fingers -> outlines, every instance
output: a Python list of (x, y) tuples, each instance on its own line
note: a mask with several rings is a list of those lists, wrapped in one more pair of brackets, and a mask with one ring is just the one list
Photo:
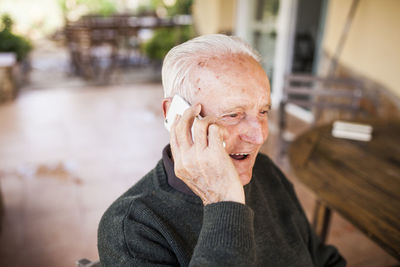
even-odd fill
[(178, 123), (173, 128), (174, 133), (175, 131), (176, 138), (179, 145), (181, 147), (185, 149), (189, 148), (193, 143), (192, 139), (191, 128), (193, 124), (194, 118), (199, 115), (201, 108), (199, 104), (188, 109), (184, 112), (182, 117), (180, 118)]
[(194, 143), (197, 147), (201, 149), (205, 149), (209, 144), (208, 143), (208, 134), (209, 126), (213, 124), (216, 120), (217, 119), (213, 116), (207, 116), (207, 117), (200, 119), (195, 119), (193, 126), (193, 137)]
[[(216, 147), (214, 146), (222, 145), (223, 141), (222, 134), (220, 133), (221, 129), (215, 124), (218, 119), (214, 116), (208, 116), (204, 118), (199, 119), (195, 119), (199, 114), (201, 109), (201, 105), (195, 105), (184, 112), (183, 116), (177, 115), (177, 119), (176, 119), (171, 127), (171, 138), (170, 136), (171, 147), (179, 148), (180, 151), (187, 150), (194, 144), (196, 148), (202, 150), (210, 146)], [(211, 131), (215, 133), (210, 133), (210, 129), (214, 129)]]
[(211, 124), (208, 129), (208, 137), (209, 147), (213, 148), (217, 148), (219, 147), (223, 148), (223, 138), (222, 136), (220, 127), (215, 124)]

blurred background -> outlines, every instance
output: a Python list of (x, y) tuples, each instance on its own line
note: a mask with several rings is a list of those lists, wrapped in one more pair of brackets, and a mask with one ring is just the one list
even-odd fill
[[(287, 93), (288, 88), (310, 86), (313, 77), (330, 77), (348, 79), (362, 85), (362, 96), (358, 95), (358, 108), (379, 119), (399, 119), (400, 97), (400, 33), (400, 0), (107, 0), (0, 0), (0, 266), (75, 266), (75, 262), (82, 258), (98, 260), (96, 231), (101, 215), (112, 202), (151, 169), (161, 157), (161, 152), (170, 137), (163, 126), (161, 103), (163, 97), (160, 72), (163, 58), (170, 48), (198, 35), (214, 33), (232, 34), (242, 37), (260, 52), (263, 66), (271, 81), (273, 109), (270, 120), (270, 137), (261, 150), (271, 156), (294, 184), (307, 216), (311, 220), (315, 202), (315, 195), (296, 178), (289, 164), (286, 147), (294, 138), (311, 126), (338, 118), (353, 118), (355, 111), (323, 110), (295, 103), (308, 100), (314, 96), (306, 92), (293, 97)], [(349, 222), (334, 212), (327, 241), (337, 247), (348, 261), (349, 266), (398, 266), (398, 261)], [(292, 77), (305, 77), (307, 85), (301, 84)], [(356, 90), (346, 83), (345, 89), (351, 92)]]

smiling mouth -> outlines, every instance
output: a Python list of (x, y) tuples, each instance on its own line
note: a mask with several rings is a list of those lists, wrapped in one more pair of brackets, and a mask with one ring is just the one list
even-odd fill
[(230, 156), (230, 157), (236, 160), (242, 160), (246, 159), (249, 155), (248, 153), (233, 153), (228, 155)]

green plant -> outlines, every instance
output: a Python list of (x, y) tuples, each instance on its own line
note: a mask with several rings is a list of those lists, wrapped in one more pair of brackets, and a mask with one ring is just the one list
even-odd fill
[(18, 62), (24, 60), (28, 54), (32, 49), (32, 45), (29, 40), (21, 36), (12, 33), (13, 22), (10, 16), (6, 14), (4, 14), (1, 19), (1, 26), (2, 30), (0, 32), (0, 52), (12, 52), (16, 53), (17, 58)]
[(177, 45), (186, 41), (194, 37), (194, 32), (192, 26), (181, 26), (183, 27), (171, 28), (162, 28), (155, 31), (153, 37), (148, 41), (142, 45), (142, 50), (147, 57), (153, 60), (162, 60), (170, 49)]
[[(163, 59), (169, 50), (175, 46), (188, 40), (194, 37), (195, 35), (193, 27), (190, 25), (185, 26), (180, 26), (172, 28), (163, 28), (155, 30), (153, 36), (150, 40), (143, 44), (141, 48), (143, 53), (150, 59), (159, 61)], [(151, 0), (151, 8), (155, 10), (159, 7), (163, 7), (166, 8), (168, 16), (172, 17), (178, 15), (186, 14), (190, 14), (193, 0), (176, 0), (173, 5), (167, 6), (164, 0)]]
[(171, 16), (177, 15), (180, 14), (190, 14), (191, 12), (192, 7), (193, 3), (193, 0), (177, 0), (175, 4), (173, 6), (169, 7), (167, 7), (168, 14)]
[(110, 0), (75, 0), (71, 1), (65, 0), (59, 0), (59, 4), (65, 18), (68, 18), (70, 12), (71, 13), (78, 12), (82, 12), (78, 10), (85, 10), (81, 15), (90, 15), (88, 14), (96, 15), (109, 16), (117, 12), (117, 6), (116, 1)]

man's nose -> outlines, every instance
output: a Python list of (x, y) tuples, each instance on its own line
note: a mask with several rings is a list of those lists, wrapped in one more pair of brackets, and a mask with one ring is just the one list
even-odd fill
[(248, 142), (254, 144), (263, 144), (264, 142), (264, 137), (263, 126), (266, 122), (259, 121), (259, 120), (255, 118), (253, 119), (246, 119), (246, 123), (245, 128), (240, 136), (240, 137), (243, 141)]

